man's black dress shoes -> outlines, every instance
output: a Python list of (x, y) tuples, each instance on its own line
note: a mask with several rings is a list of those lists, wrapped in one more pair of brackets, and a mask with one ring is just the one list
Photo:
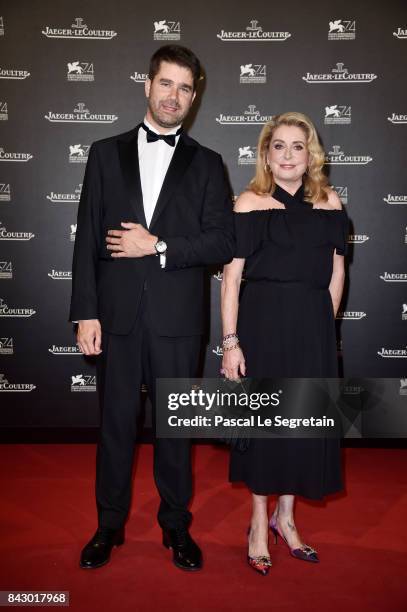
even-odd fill
[(168, 529), (163, 529), (163, 545), (167, 548), (173, 550), (173, 563), (180, 569), (191, 571), (196, 571), (202, 569), (202, 554), (200, 549), (194, 541), (185, 527), (180, 528)]
[(106, 564), (110, 559), (111, 550), (114, 546), (118, 546), (124, 544), (124, 528), (117, 529), (105, 528), (99, 527), (93, 537), (82, 550), (80, 562), (80, 568), (91, 569), (100, 567)]

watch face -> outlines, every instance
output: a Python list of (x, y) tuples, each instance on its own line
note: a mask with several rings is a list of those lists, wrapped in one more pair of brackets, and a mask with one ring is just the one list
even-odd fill
[(156, 243), (155, 248), (158, 253), (162, 253), (166, 251), (167, 247), (166, 243), (164, 241), (160, 240)]

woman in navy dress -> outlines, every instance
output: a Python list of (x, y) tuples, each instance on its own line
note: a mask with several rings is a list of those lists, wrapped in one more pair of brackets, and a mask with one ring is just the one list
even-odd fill
[[(246, 375), (252, 378), (293, 377), (337, 377), (335, 317), (341, 300), (345, 275), (344, 262), (348, 231), (348, 220), (337, 193), (328, 187), (327, 179), (322, 173), (325, 157), (314, 126), (308, 117), (300, 113), (291, 112), (276, 116), (264, 126), (259, 138), (256, 173), (247, 190), (240, 195), (235, 204), (236, 251), (234, 260), (224, 267), (222, 289), (223, 356), (222, 373), (231, 380)], [(317, 552), (302, 540), (294, 523), (294, 503), (296, 494), (312, 500), (342, 490), (340, 440), (336, 438), (272, 438), (268, 439), (251, 439), (246, 452), (231, 451), (230, 480), (244, 482), (251, 491), (253, 506), (248, 542), (248, 563), (257, 571), (265, 575), (271, 566), (268, 544), (268, 529), (284, 538), (293, 557), (312, 562), (319, 561)], [(270, 520), (268, 513), (268, 497), (271, 493), (279, 496)], [(240, 292), (243, 269), (245, 282)]]

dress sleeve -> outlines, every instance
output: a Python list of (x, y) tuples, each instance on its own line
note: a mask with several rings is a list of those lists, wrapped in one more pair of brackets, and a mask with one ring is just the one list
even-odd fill
[(252, 212), (234, 213), (234, 224), (236, 244), (234, 258), (246, 258), (253, 254), (259, 247), (267, 230), (267, 217), (264, 213), (264, 211), (250, 211)]
[(346, 212), (343, 209), (337, 213), (337, 218), (335, 219), (333, 241), (337, 254), (344, 256), (348, 253), (349, 219)]

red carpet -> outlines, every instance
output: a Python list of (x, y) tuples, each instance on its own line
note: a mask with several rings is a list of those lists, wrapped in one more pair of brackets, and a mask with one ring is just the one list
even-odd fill
[(172, 565), (169, 552), (160, 544), (160, 533), (156, 523), (157, 497), (152, 478), (152, 450), (147, 444), (141, 447), (137, 462), (132, 513), (127, 526), (125, 545), (113, 551), (111, 564), (97, 570), (81, 570), (78, 566), (79, 551), (95, 530), (94, 479), (95, 445), (6, 445), (0, 448), (0, 460), (2, 466), (0, 520), (1, 529), (0, 590), (70, 590), (71, 610), (135, 611), (164, 610), (169, 612), (233, 610), (314, 611), (350, 611), (399, 612), (407, 610), (407, 455), (403, 450), (345, 449), (346, 494), (331, 497), (327, 503), (309, 503), (301, 500), (297, 505), (296, 523), (305, 540), (319, 550), (320, 565), (298, 561), (290, 557), (284, 544), (270, 545), (274, 567), (266, 578), (258, 575), (245, 564), (245, 533), (248, 522), (250, 501), (246, 489), (227, 484), (227, 450), (210, 446), (198, 446), (194, 451), (195, 490), (193, 534), (204, 550), (205, 568), (199, 573), (184, 573)]

